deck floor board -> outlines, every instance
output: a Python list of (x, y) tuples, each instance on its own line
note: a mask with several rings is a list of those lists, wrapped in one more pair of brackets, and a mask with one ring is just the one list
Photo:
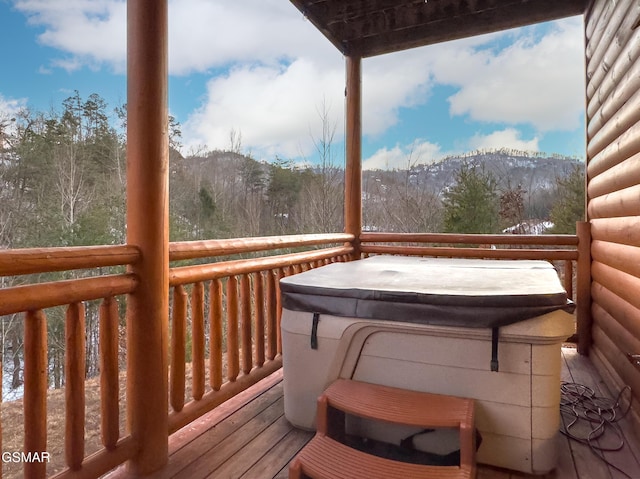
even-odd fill
[[(312, 436), (313, 432), (303, 431), (292, 427), (284, 418), (283, 403), (282, 374), (280, 370), (243, 393), (172, 436), (170, 446), (170, 457), (168, 465), (162, 470), (150, 477), (154, 479), (185, 478), (245, 479), (286, 479), (288, 475), (288, 463)], [(588, 447), (559, 435), (558, 440), (559, 459), (557, 467), (548, 474), (536, 476), (479, 464), (478, 479), (616, 479), (626, 477), (597, 458)], [(591, 388), (600, 396), (612, 397), (589, 359), (578, 355), (573, 348), (563, 348), (562, 381), (581, 383)], [(633, 426), (625, 425), (622, 429), (625, 433), (626, 444), (621, 451), (607, 453), (607, 460), (619, 467), (632, 477), (639, 477), (640, 465), (637, 439), (628, 434)], [(110, 479), (123, 479), (127, 477), (124, 469), (108, 475)]]

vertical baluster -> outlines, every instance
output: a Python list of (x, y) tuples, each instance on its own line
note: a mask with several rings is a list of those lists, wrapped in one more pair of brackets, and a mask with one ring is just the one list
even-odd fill
[(277, 347), (277, 353), (281, 355), (282, 349), (282, 341), (281, 332), (280, 325), (281, 327), (282, 306), (281, 302), (280, 281), (286, 274), (282, 269), (277, 269), (276, 284), (276, 323), (275, 328)]
[(242, 365), (242, 370), (244, 374), (248, 374), (252, 368), (252, 334), (251, 301), (251, 295), (250, 278), (248, 274), (244, 274), (240, 277), (241, 295), (241, 331)]
[(173, 296), (172, 326), (171, 337), (171, 357), (170, 380), (170, 400), (171, 406), (174, 411), (181, 411), (184, 406), (185, 396), (185, 388), (186, 336), (186, 323), (188, 302), (187, 295), (182, 285), (178, 285), (174, 287)]
[[(45, 313), (41, 310), (36, 310), (25, 313), (24, 364), (24, 452), (42, 454), (47, 450), (47, 436), (46, 425), (48, 373), (47, 362), (47, 323)], [(36, 479), (46, 477), (46, 461), (29, 461), (24, 463), (24, 477)]]
[(100, 356), (100, 383), (101, 405), (101, 435), (103, 445), (108, 449), (114, 449), (119, 438), (119, 379), (118, 356), (118, 303), (113, 297), (106, 297), (100, 307), (99, 330)]
[(204, 286), (202, 282), (194, 283), (191, 300), (192, 312), (192, 380), (193, 378), (192, 392), (193, 398), (197, 400), (201, 399), (204, 393), (205, 381), (205, 348), (204, 325)]
[(267, 283), (266, 282), (267, 290), (266, 304), (267, 316), (267, 357), (269, 360), (273, 360), (277, 353), (277, 347), (276, 330), (277, 318), (276, 279), (274, 271), (267, 271), (266, 275)]
[(222, 285), (220, 279), (215, 279), (211, 281), (210, 290), (210, 359), (210, 385), (215, 391), (219, 390), (222, 384), (222, 340), (223, 336), (222, 319)]
[(230, 276), (227, 282), (227, 376), (230, 381), (235, 381), (239, 372), (238, 316), (238, 305), (237, 280), (235, 276)]
[(261, 367), (265, 361), (265, 337), (264, 330), (265, 326), (264, 307), (263, 276), (261, 272), (256, 272), (253, 274), (254, 284), (254, 303), (255, 325), (256, 351), (256, 366)]
[(75, 303), (68, 306), (65, 321), (65, 345), (66, 349), (65, 362), (65, 406), (66, 410), (65, 433), (65, 456), (67, 464), (71, 470), (78, 470), (81, 466), (84, 456), (85, 397), (86, 340), (85, 335), (85, 308), (84, 303)]

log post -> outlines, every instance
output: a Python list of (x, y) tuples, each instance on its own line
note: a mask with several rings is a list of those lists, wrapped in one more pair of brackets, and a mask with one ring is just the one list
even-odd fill
[(579, 239), (578, 248), (577, 283), (576, 299), (577, 305), (577, 309), (576, 314), (577, 318), (578, 352), (583, 355), (588, 355), (589, 349), (592, 343), (591, 294), (591, 235), (589, 222), (577, 222), (577, 234)]
[(360, 236), (362, 229), (362, 175), (361, 152), (362, 127), (361, 116), (361, 57), (346, 56), (346, 138), (345, 199), (344, 219), (345, 223), (345, 232), (355, 236), (352, 243), (354, 250), (352, 256), (355, 260), (360, 258)]
[(127, 244), (138, 247), (141, 259), (129, 267), (139, 279), (139, 285), (128, 299), (127, 324), (127, 409), (128, 429), (137, 447), (137, 453), (127, 465), (133, 475), (144, 475), (160, 469), (168, 461), (168, 253), (168, 42), (168, 0), (139, 0), (128, 2), (127, 47), (128, 86), (127, 103)]

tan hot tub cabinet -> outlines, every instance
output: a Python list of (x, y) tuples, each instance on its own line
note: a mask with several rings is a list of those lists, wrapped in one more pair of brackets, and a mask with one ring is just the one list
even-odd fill
[[(530, 473), (544, 473), (555, 467), (557, 434), (559, 421), (561, 343), (574, 332), (573, 304), (569, 301), (552, 265), (543, 261), (512, 261), (419, 258), (377, 256), (354, 262), (336, 263), (285, 278), (280, 281), (283, 310), (281, 326), (283, 353), (285, 417), (296, 427), (314, 429), (317, 396), (336, 378), (345, 378), (409, 389), (476, 399), (476, 424), (483, 438), (478, 454), (478, 462)], [(395, 443), (417, 431), (411, 428), (382, 426), (353, 418), (349, 424), (351, 433)], [(435, 452), (427, 437), (423, 449)]]

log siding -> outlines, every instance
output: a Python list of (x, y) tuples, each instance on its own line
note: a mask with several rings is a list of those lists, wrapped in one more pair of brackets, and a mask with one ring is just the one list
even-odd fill
[(593, 342), (590, 349), (590, 356), (612, 390), (618, 391), (625, 385), (631, 385), (634, 396), (636, 421), (640, 410), (637, 405), (640, 398), (640, 371), (627, 360), (627, 353), (639, 354), (640, 308), (638, 293), (640, 286), (640, 95), (640, 31), (637, 27), (640, 20), (640, 4), (632, 0), (613, 2), (605, 0), (594, 0), (585, 17), (587, 133), (587, 213), (591, 226), (592, 281), (591, 286), (592, 300), (591, 313), (593, 324), (591, 331)]

